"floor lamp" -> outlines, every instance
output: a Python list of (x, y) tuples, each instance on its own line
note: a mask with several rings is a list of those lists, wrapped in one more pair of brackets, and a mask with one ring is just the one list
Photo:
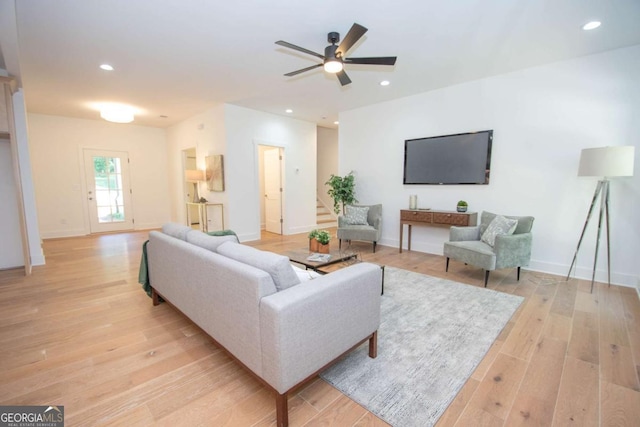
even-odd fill
[(634, 146), (616, 146), (599, 148), (583, 149), (581, 153), (578, 176), (594, 176), (603, 177), (598, 182), (576, 250), (566, 280), (568, 280), (574, 265), (590, 219), (599, 197), (600, 199), (600, 207), (595, 252), (591, 284), (591, 293), (593, 290), (603, 218), (604, 216), (606, 223), (607, 257), (607, 269), (608, 283), (610, 287), (610, 236), (609, 213), (609, 192), (610, 182), (608, 178), (615, 177), (633, 176), (634, 162)]

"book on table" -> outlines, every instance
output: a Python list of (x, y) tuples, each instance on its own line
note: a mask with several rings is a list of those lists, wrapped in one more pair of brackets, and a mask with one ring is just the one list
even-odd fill
[(307, 256), (307, 261), (314, 262), (327, 262), (331, 259), (331, 255), (329, 254), (312, 253), (308, 258)]

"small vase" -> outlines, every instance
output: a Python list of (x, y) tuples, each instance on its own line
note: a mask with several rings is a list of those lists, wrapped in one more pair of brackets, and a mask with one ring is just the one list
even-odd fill
[(457, 212), (466, 212), (467, 210), (467, 206), (457, 206)]
[(330, 247), (329, 243), (325, 244), (322, 244), (318, 242), (318, 246), (317, 251), (318, 253), (327, 254), (330, 252)]
[(314, 239), (309, 239), (309, 252), (315, 253), (319, 251), (318, 250), (319, 243), (317, 239), (313, 238)]

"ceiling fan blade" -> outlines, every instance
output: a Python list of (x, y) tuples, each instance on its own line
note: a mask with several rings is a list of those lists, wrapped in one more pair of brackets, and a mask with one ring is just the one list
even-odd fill
[(309, 71), (316, 68), (323, 66), (323, 64), (318, 64), (311, 66), (301, 69), (285, 74), (283, 75), (289, 77), (297, 75), (304, 72)]
[(309, 50), (292, 44), (285, 41), (280, 40), (275, 42), (275, 44), (295, 50), (311, 55), (312, 55), (324, 60), (325, 59), (324, 55), (314, 52)]
[(352, 64), (359, 64), (382, 65), (394, 65), (396, 61), (397, 57), (363, 57), (359, 58), (346, 58), (342, 61), (345, 63)]
[(347, 85), (351, 83), (351, 79), (348, 76), (344, 70), (343, 70), (337, 73), (336, 74), (342, 86), (343, 86)]
[(368, 29), (356, 23), (355, 22), (336, 50), (337, 55), (345, 56), (347, 51), (368, 31)]

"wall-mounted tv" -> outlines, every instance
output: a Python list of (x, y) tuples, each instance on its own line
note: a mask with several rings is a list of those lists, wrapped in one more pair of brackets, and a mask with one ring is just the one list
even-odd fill
[(490, 167), (493, 130), (405, 140), (403, 184), (431, 184), (435, 185), (450, 184), (489, 184)]

